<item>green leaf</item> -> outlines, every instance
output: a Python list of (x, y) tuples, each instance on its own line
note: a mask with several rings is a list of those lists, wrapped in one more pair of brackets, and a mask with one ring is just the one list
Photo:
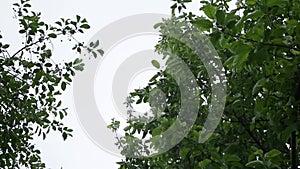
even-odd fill
[(216, 15), (217, 23), (221, 25), (224, 25), (225, 17), (225, 12), (221, 10), (217, 10)]
[(212, 19), (215, 19), (216, 17), (216, 10), (215, 6), (211, 5), (207, 5), (202, 8), (202, 9), (207, 16)]
[(97, 51), (102, 57), (104, 55), (104, 51), (102, 49), (98, 49)]
[(94, 46), (94, 42), (90, 42), (89, 46), (90, 44), (90, 47), (92, 47)]
[(51, 67), (53, 65), (51, 63), (47, 63), (46, 62), (45, 67)]
[(161, 127), (158, 127), (152, 130), (152, 136), (156, 136), (161, 134), (163, 130), (162, 129)]
[(92, 53), (95, 59), (96, 57), (97, 59), (97, 53), (94, 51), (92, 51)]
[(64, 91), (66, 88), (66, 82), (62, 82), (61, 85), (61, 89)]
[(76, 70), (83, 71), (84, 69), (84, 64), (82, 64), (74, 66), (75, 71)]
[(201, 18), (196, 19), (193, 23), (193, 24), (201, 30), (208, 30), (213, 27), (213, 26), (212, 22), (207, 19)]
[(182, 159), (185, 159), (190, 150), (190, 148), (189, 147), (185, 147), (181, 149), (179, 153), (179, 154)]
[(79, 15), (76, 15), (76, 19), (78, 23), (79, 22), (81, 18)]
[(199, 167), (205, 169), (203, 168), (207, 168), (205, 167), (208, 166), (211, 162), (211, 160), (209, 159), (204, 159), (204, 160), (198, 163), (198, 165)]
[(64, 131), (62, 135), (64, 140), (66, 140), (68, 135), (67, 136), (67, 132), (66, 134)]
[(163, 23), (157, 23), (152, 27), (155, 29), (159, 28), (162, 24)]
[(237, 162), (241, 160), (237, 155), (226, 155), (225, 157), (225, 161), (228, 162)]
[(151, 62), (154, 67), (158, 69), (160, 68), (160, 63), (157, 61), (156, 60), (152, 60)]
[(272, 158), (280, 155), (281, 153), (282, 152), (276, 149), (274, 149), (270, 151), (265, 154), (265, 156), (267, 159), (271, 159)]
[(97, 48), (99, 45), (99, 40), (97, 40), (93, 46), (93, 48)]
[(4, 49), (10, 48), (8, 47), (11, 45), (8, 44), (6, 44), (1, 47)]
[(56, 34), (52, 33), (51, 33), (47, 35), (51, 38), (56, 38), (58, 36)]
[(88, 24), (84, 24), (80, 26), (80, 28), (87, 29), (91, 28), (90, 27)]
[(256, 168), (256, 167), (260, 168), (258, 167), (263, 167), (264, 166), (262, 161), (258, 160), (253, 161), (249, 162), (244, 166), (249, 167)]
[(243, 44), (241, 45), (236, 47), (235, 52), (237, 54), (234, 59), (233, 64), (235, 66), (238, 68), (241, 68), (244, 64), (248, 57), (250, 52), (252, 49), (249, 45)]

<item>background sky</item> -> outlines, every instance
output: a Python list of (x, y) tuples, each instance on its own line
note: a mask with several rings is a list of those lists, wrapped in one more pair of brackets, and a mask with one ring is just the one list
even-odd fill
[[(170, 14), (170, 7), (173, 3), (168, 0), (130, 0), (126, 1), (122, 0), (40, 0), (32, 0), (31, 3), (35, 11), (41, 11), (43, 20), (49, 23), (52, 23), (60, 18), (73, 18), (77, 15), (87, 18), (91, 28), (82, 36), (76, 37), (81, 41), (88, 41), (98, 31), (105, 26), (115, 21), (124, 17), (136, 14), (151, 13)], [(83, 131), (77, 118), (73, 102), (72, 87), (68, 87), (63, 96), (64, 106), (69, 107), (69, 115), (64, 121), (66, 125), (74, 129), (73, 135), (75, 136), (64, 141), (59, 133), (50, 132), (45, 141), (37, 137), (34, 141), (42, 152), (42, 160), (46, 163), (48, 168), (55, 169), (63, 168), (64, 169), (81, 169), (85, 168), (90, 169), (113, 169), (119, 167), (114, 163), (122, 159), (104, 151), (91, 142)], [(7, 0), (0, 0), (0, 16), (1, 22), (0, 27), (1, 33), (4, 37), (4, 42), (11, 44), (10, 52), (12, 53), (21, 47), (21, 38), (18, 33), (18, 26), (17, 22), (13, 17), (12, 3), (17, 1)], [(60, 44), (55, 42), (54, 46), (54, 55), (57, 60), (69, 60), (78, 57), (70, 50), (70, 46), (64, 43)], [(191, 4), (188, 8), (195, 11), (199, 8), (198, 2)]]

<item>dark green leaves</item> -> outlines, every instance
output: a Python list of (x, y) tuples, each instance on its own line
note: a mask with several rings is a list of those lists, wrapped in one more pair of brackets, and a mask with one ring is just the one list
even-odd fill
[(66, 82), (62, 82), (61, 85), (61, 89), (64, 91), (66, 88)]
[(80, 26), (80, 28), (89, 29), (91, 27), (87, 24), (84, 24)]
[(52, 38), (56, 38), (58, 36), (56, 34), (52, 33), (47, 35)]

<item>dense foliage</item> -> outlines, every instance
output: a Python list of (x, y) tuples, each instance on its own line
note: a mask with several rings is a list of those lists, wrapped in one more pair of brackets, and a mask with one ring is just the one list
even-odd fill
[[(235, 6), (229, 6), (230, 0), (204, 0), (200, 2), (202, 6), (200, 10), (204, 12), (205, 16), (198, 16), (186, 11), (186, 4), (192, 0), (175, 0), (172, 10), (173, 18), (165, 20), (158, 25), (161, 38), (156, 47), (157, 51), (165, 56), (169, 56), (168, 60), (172, 59), (171, 53), (177, 55), (186, 63), (197, 78), (197, 82), (201, 89), (201, 98), (199, 112), (195, 123), (186, 137), (174, 147), (165, 153), (150, 157), (138, 158), (128, 157), (120, 163), (120, 169), (157, 168), (175, 169), (190, 168), (224, 169), (231, 168), (289, 168), (296, 169), (300, 154), (299, 147), (300, 138), (299, 107), (300, 92), (299, 88), (300, 76), (299, 66), (300, 60), (300, 1), (296, 0), (238, 0)], [(175, 32), (182, 35), (189, 34), (189, 28), (197, 28), (207, 35), (217, 51), (223, 64), (227, 81), (227, 88), (226, 105), (219, 125), (212, 136), (205, 143), (199, 143), (199, 134), (203, 127), (208, 110), (208, 104), (201, 104), (206, 100), (211, 100), (209, 80), (206, 70), (195, 53), (186, 44), (172, 36)], [(174, 78), (164, 70), (153, 77), (145, 88), (136, 90), (130, 96), (128, 100), (128, 108), (134, 102), (138, 103), (143, 102), (149, 103), (149, 94), (153, 89), (158, 88), (166, 94), (166, 105), (161, 116), (148, 123), (143, 122), (139, 117), (130, 118), (125, 129), (126, 137), (119, 138), (117, 143), (123, 150), (123, 155), (127, 156), (125, 150), (140, 136), (136, 133), (141, 133), (142, 137), (159, 135), (168, 129), (178, 116), (180, 105), (180, 92)], [(118, 122), (114, 121), (109, 127), (115, 131), (118, 127)], [(171, 66), (172, 62), (168, 61), (166, 67)], [(181, 24), (186, 22), (190, 24)]]
[(62, 120), (67, 114), (67, 108), (62, 107), (62, 101), (58, 98), (71, 82), (76, 70), (83, 70), (83, 65), (82, 60), (78, 58), (66, 63), (62, 62), (57, 63), (53, 59), (52, 53), (53, 47), (52, 41), (59, 38), (74, 42), (74, 46), (73, 50), (80, 53), (82, 49), (85, 49), (93, 55), (102, 54), (102, 50), (96, 49), (100, 43), (94, 43), (88, 47), (77, 41), (74, 37), (75, 34), (81, 33), (90, 28), (85, 19), (78, 16), (73, 20), (69, 19), (62, 19), (51, 25), (42, 21), (41, 17), (41, 13), (32, 11), (29, 0), (20, 0), (20, 2), (13, 4), (14, 16), (20, 27), (19, 34), (23, 37), (24, 41), (13, 45), (18, 46), (23, 45), (18, 51), (11, 53), (10, 44), (0, 41), (0, 167), (9, 169), (22, 167), (31, 168), (45, 168), (45, 164), (40, 160), (40, 152), (32, 142), (33, 136), (36, 135), (41, 136), (45, 139), (50, 130), (57, 130), (61, 133), (64, 139), (71, 135), (72, 129), (66, 127), (62, 124)]

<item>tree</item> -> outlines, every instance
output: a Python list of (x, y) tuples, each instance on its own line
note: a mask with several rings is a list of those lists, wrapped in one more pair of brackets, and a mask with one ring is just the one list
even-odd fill
[[(197, 79), (197, 83), (200, 87), (202, 98), (199, 102), (199, 109), (197, 117), (187, 136), (167, 152), (148, 157), (135, 158), (129, 155), (127, 150), (131, 148), (137, 153), (161, 147), (157, 142), (152, 142), (152, 147), (143, 147), (143, 143), (137, 141), (142, 138), (159, 136), (169, 128), (179, 116), (180, 110), (180, 91), (173, 77), (165, 70), (160, 71), (153, 77), (145, 88), (136, 90), (131, 93), (127, 102), (130, 115), (132, 103), (139, 103), (143, 102), (152, 104), (149, 98), (152, 90), (158, 88), (166, 94), (166, 104), (160, 115), (148, 123), (143, 122), (143, 117), (130, 117), (127, 121), (127, 126), (124, 130), (127, 136), (118, 139), (118, 143), (126, 160), (119, 162), (120, 169), (149, 168), (168, 168), (172, 169), (193, 168), (224, 168), (298, 168), (299, 154), (299, 131), (300, 127), (299, 118), (299, 106), (300, 92), (299, 87), (300, 73), (299, 69), (300, 57), (300, 1), (292, 0), (238, 0), (233, 8), (229, 8), (230, 0), (204, 0), (200, 2), (202, 6), (200, 10), (204, 12), (205, 16), (198, 16), (186, 11), (186, 4), (192, 0), (172, 0), (176, 2), (171, 6), (173, 18), (163, 20), (163, 22), (156, 25), (160, 30), (161, 38), (155, 49), (167, 58), (166, 69), (174, 64), (171, 59), (176, 55), (186, 63)], [(210, 83), (208, 73), (203, 63), (197, 56), (194, 50), (189, 47), (180, 37), (190, 37), (190, 41), (202, 37), (194, 34), (193, 29), (197, 29), (207, 36), (215, 48), (224, 66), (227, 86), (226, 105), (219, 124), (213, 134), (203, 143), (199, 142), (203, 132), (205, 119), (208, 114), (209, 104), (203, 104), (206, 99), (209, 103), (212, 99), (211, 89), (214, 83)], [(115, 119), (109, 127), (116, 131), (119, 126)], [(181, 36), (174, 38), (176, 34)], [(158, 64), (154, 61), (154, 66)]]
[[(22, 167), (31, 168), (45, 168), (45, 164), (40, 160), (40, 152), (35, 146), (32, 141), (34, 135), (42, 136), (44, 140), (51, 129), (61, 133), (64, 140), (71, 135), (72, 129), (63, 125), (62, 120), (67, 114), (67, 108), (61, 107), (62, 101), (58, 98), (70, 83), (77, 70), (82, 71), (84, 65), (81, 59), (77, 58), (70, 62), (61, 62), (57, 63), (53, 60), (52, 52), (53, 48), (52, 40), (60, 38), (75, 42), (73, 49), (80, 54), (82, 50), (86, 50), (95, 57), (104, 52), (98, 48), (99, 42), (93, 43), (88, 47), (76, 40), (75, 35), (81, 33), (90, 28), (86, 20), (77, 15), (74, 20), (61, 18), (60, 20), (51, 25), (46, 23), (41, 20), (41, 12), (36, 12), (31, 10), (31, 5), (29, 0), (21, 0), (13, 4), (14, 16), (20, 27), (18, 32), (24, 39), (22, 46), (19, 50), (13, 53), (10, 50), (10, 44), (0, 41), (0, 120), (0, 168), (18, 168)], [(2, 35), (0, 35), (0, 40), (2, 39)]]

